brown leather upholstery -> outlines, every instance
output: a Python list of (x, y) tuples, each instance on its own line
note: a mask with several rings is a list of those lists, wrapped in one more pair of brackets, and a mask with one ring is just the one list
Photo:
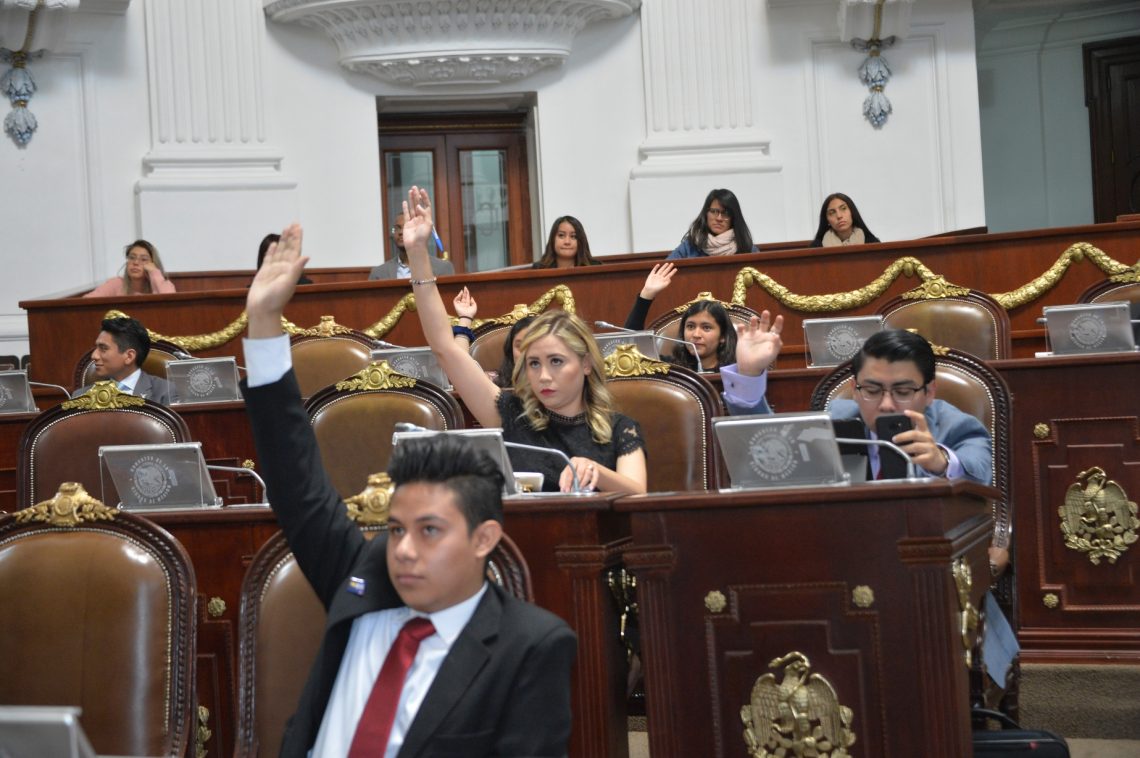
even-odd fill
[(971, 290), (967, 295), (925, 299), (912, 299), (894, 298), (878, 309), (878, 313), (884, 316), (885, 328), (914, 330), (933, 344), (957, 349), (987, 360), (1009, 358), (1012, 354), (1009, 316), (1003, 307), (987, 294)]
[(1140, 283), (1119, 283), (1106, 279), (1087, 288), (1078, 298), (1078, 302), (1084, 303), (1116, 301), (1127, 301), (1133, 303), (1140, 301)]
[(721, 398), (711, 384), (697, 373), (683, 367), (670, 365), (667, 372), (637, 376), (621, 376), (611, 372), (612, 356), (607, 361), (607, 384), (614, 397), (616, 410), (640, 422), (646, 445), (649, 491), (680, 491), (716, 489), (723, 479), (712, 431), (711, 418), (726, 415)]
[(475, 330), (475, 339), (470, 348), (470, 353), (485, 371), (498, 371), (503, 361), (503, 348), (512, 326), (511, 324), (488, 324), (481, 324), (479, 329)]
[[(164, 340), (154, 340), (142, 368), (147, 373), (162, 378), (166, 376), (165, 364), (178, 359), (178, 355), (185, 357), (186, 353), (176, 345)], [(93, 349), (84, 354), (77, 364), (73, 381), (76, 389), (87, 386), (97, 381), (92, 360)]]
[(42, 523), (20, 523), (11, 515), (0, 518), (0, 604), (5, 619), (0, 624), (0, 649), (7, 651), (0, 666), (0, 705), (75, 705), (82, 708), (81, 724), (96, 752), (101, 755), (178, 756), (193, 754), (195, 629), (195, 577), (189, 558), (182, 546), (160, 527), (126, 512), (109, 521), (95, 521), (64, 529)]
[(293, 366), (302, 397), (307, 399), (322, 389), (352, 375), (366, 367), (371, 361), (372, 340), (363, 333), (353, 333), (328, 336), (292, 336), (290, 340)]
[[(286, 720), (294, 713), (324, 630), (325, 613), (316, 595), (300, 571), (281, 532), (268, 540), (254, 558), (243, 582), (240, 613), (238, 715), (236, 758), (278, 755)], [(490, 557), (487, 576), (516, 597), (534, 602), (528, 566), (517, 546), (505, 533)]]
[[(189, 441), (190, 434), (182, 418), (165, 406), (146, 401), (142, 404), (128, 408), (100, 410), (64, 409), (64, 403), (44, 411), (28, 425), (21, 436), (17, 466), (18, 504), (22, 509), (53, 496), (62, 482), (80, 482), (95, 497), (102, 495), (98, 449), (102, 445), (159, 444)], [(112, 506), (118, 503), (118, 495), (108, 478), (106, 499)]]
[(369, 474), (385, 471), (391, 454), (393, 429), (396, 422), (407, 422), (431, 429), (443, 430), (463, 428), (463, 415), (457, 401), (448, 393), (428, 382), (417, 382), (409, 388), (354, 390), (337, 390), (335, 386), (327, 387), (312, 397), (306, 407), (320, 447), (323, 462), (335, 489), (345, 498), (363, 491)]

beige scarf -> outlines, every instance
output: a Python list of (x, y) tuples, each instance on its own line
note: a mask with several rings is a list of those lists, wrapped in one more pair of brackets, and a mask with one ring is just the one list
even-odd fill
[(865, 244), (865, 236), (862, 229), (856, 227), (846, 241), (839, 238), (833, 230), (829, 229), (825, 234), (822, 240), (822, 246), (826, 247)]
[(735, 254), (737, 249), (734, 230), (731, 228), (719, 235), (709, 235), (705, 248), (705, 252), (710, 256), (721, 256)]

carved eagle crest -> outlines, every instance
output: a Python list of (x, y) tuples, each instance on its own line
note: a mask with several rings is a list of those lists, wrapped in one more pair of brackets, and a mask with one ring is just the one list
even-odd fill
[(1057, 509), (1061, 522), (1060, 529), (1068, 548), (1087, 553), (1092, 564), (1098, 564), (1103, 557), (1113, 564), (1137, 539), (1137, 529), (1140, 525), (1137, 515), (1137, 504), (1129, 500), (1125, 492), (1117, 482), (1108, 479), (1104, 469), (1094, 467), (1079, 474), (1066, 493), (1064, 504)]

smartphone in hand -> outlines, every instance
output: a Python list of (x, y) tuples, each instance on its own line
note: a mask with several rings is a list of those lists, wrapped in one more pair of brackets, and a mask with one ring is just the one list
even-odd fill
[[(878, 439), (886, 441), (892, 441), (895, 435), (913, 429), (913, 423), (908, 416), (901, 414), (883, 414), (876, 419), (875, 430)], [(907, 477), (907, 466), (908, 460), (890, 449), (880, 448), (880, 479), (899, 479)]]

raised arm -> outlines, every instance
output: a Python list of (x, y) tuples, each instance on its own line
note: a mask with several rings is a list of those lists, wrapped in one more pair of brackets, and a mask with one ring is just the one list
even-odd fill
[(647, 278), (628, 316), (624, 325), (626, 329), (641, 330), (645, 328), (645, 322), (651, 303), (659, 293), (669, 286), (676, 271), (675, 264), (666, 262), (654, 266)]
[(479, 423), (487, 427), (502, 426), (497, 404), (500, 390), (490, 379), (470, 354), (454, 340), (449, 318), (439, 293), (429, 259), (428, 246), (432, 230), (432, 211), (427, 192), (413, 186), (403, 207), (405, 219), (404, 240), (409, 262), (413, 291), (416, 296), (416, 308), (425, 337), (434, 354), (451, 381), (456, 391)]

